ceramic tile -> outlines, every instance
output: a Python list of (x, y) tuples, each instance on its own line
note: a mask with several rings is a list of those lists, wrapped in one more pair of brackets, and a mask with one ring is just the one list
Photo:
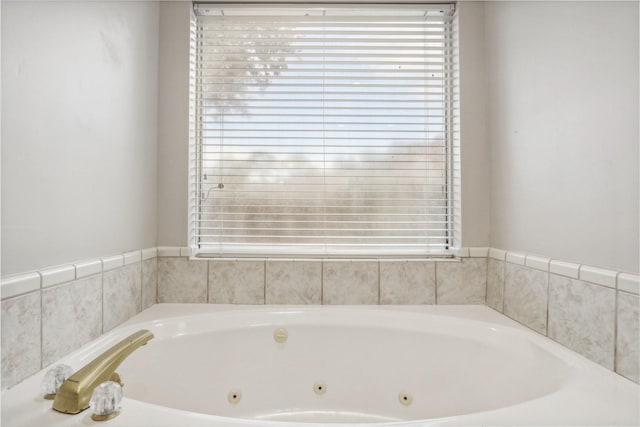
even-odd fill
[(10, 298), (18, 295), (28, 293), (40, 289), (41, 283), (41, 278), (40, 273), (31, 273), (23, 274), (6, 278), (3, 278), (0, 286), (1, 292), (1, 298), (4, 299)]
[(561, 344), (610, 369), (614, 367), (615, 290), (562, 276), (551, 274), (549, 280), (549, 293), (548, 336)]
[[(102, 278), (99, 274), (56, 287), (43, 290), (42, 295), (42, 359), (43, 366), (47, 366), (92, 340), (100, 336), (102, 332)], [(81, 368), (76, 365), (75, 369)]]
[(324, 261), (322, 266), (323, 270), (323, 288), (322, 299), (323, 304), (377, 304), (379, 299), (378, 268), (378, 261)]
[(528, 267), (543, 271), (549, 271), (549, 265), (550, 259), (542, 257), (530, 255), (526, 255), (525, 265)]
[(266, 262), (266, 281), (265, 294), (266, 304), (321, 304), (322, 282), (322, 261), (297, 261), (289, 260), (285, 261), (275, 260), (270, 260)]
[(506, 262), (514, 264), (524, 266), (525, 264), (526, 257), (524, 254), (511, 252), (507, 252), (506, 257)]
[(472, 257), (476, 257), (485, 258), (487, 257), (489, 252), (489, 248), (487, 247), (473, 247), (469, 248), (469, 256)]
[(76, 279), (79, 279), (101, 273), (102, 271), (102, 264), (101, 260), (97, 259), (93, 260), (75, 263), (74, 265), (76, 269)]
[(140, 263), (136, 263), (103, 273), (103, 331), (107, 332), (130, 318), (141, 311), (141, 267)]
[(158, 282), (157, 267), (158, 258), (150, 258), (142, 261), (141, 265), (142, 273), (141, 308), (143, 310), (153, 305), (157, 302), (157, 286)]
[(491, 258), (488, 259), (487, 284), (486, 304), (490, 307), (500, 312), (503, 312), (504, 296), (505, 261), (498, 260)]
[(519, 265), (507, 263), (505, 269), (504, 314), (525, 325), (541, 333), (546, 335), (547, 323), (548, 273)]
[(496, 260), (505, 261), (506, 257), (506, 252), (507, 251), (499, 249), (491, 248), (489, 250), (489, 257), (494, 259)]
[(435, 262), (427, 261), (380, 261), (380, 304), (435, 304)]
[(1, 314), (2, 318), (0, 351), (1, 355), (1, 376), (3, 389), (13, 386), (41, 369), (41, 298), (40, 291), (5, 300), (1, 304)]
[(154, 258), (156, 258), (158, 252), (156, 247), (152, 247), (154, 248), (148, 248), (141, 251), (142, 256), (142, 260), (146, 260)]
[(640, 297), (622, 292), (618, 292), (617, 313), (616, 365), (616, 372), (628, 378), (637, 383), (640, 382), (639, 368), (640, 360), (640, 343), (639, 339), (640, 333), (639, 326), (640, 322), (639, 311)]
[(244, 260), (211, 260), (209, 264), (208, 284), (209, 288), (209, 303), (228, 304), (264, 304), (265, 300), (265, 265), (264, 261)]
[(191, 261), (186, 258), (178, 257), (160, 257), (157, 264), (158, 284), (158, 302), (163, 303), (207, 303), (207, 279), (208, 261)]
[(138, 262), (142, 261), (142, 255), (141, 251), (132, 251), (123, 254), (124, 261), (124, 265), (129, 265)]
[(620, 273), (617, 278), (617, 288), (620, 290), (638, 295), (640, 292), (640, 279), (638, 275), (627, 274), (625, 273)]
[(124, 266), (124, 256), (122, 255), (118, 255), (114, 256), (102, 258), (103, 269), (103, 273), (104, 272), (118, 268)]
[(579, 279), (579, 271), (580, 265), (578, 264), (561, 261), (555, 260), (551, 260), (549, 266), (550, 272), (556, 274), (572, 278)]
[(157, 250), (157, 256), (160, 257), (176, 257), (180, 256), (180, 252), (181, 248), (179, 247), (169, 247), (165, 246), (163, 247), (158, 247)]
[(589, 282), (613, 288), (617, 287), (616, 286), (616, 280), (617, 272), (588, 266), (581, 265), (579, 276), (580, 280)]
[(72, 265), (67, 265), (63, 266), (40, 271), (42, 278), (42, 287), (44, 288), (71, 281), (75, 279), (75, 267)]
[(192, 251), (191, 247), (180, 247), (180, 256), (187, 257), (188, 257), (192, 255)]
[(487, 258), (470, 258), (468, 259), (463, 259), (459, 262), (437, 262), (436, 271), (436, 280), (437, 304), (485, 304), (486, 294), (487, 264)]

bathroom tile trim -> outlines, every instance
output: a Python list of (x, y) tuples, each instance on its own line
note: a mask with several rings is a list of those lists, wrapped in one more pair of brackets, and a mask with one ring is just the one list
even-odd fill
[(550, 272), (559, 275), (564, 276), (575, 279), (579, 279), (579, 274), (580, 264), (571, 263), (557, 260), (550, 260)]
[(618, 273), (614, 271), (608, 270), (582, 265), (581, 264), (579, 271), (579, 279), (583, 281), (589, 282), (612, 288), (616, 288), (616, 284), (617, 278)]
[(124, 265), (128, 265), (133, 264), (137, 262), (141, 262), (142, 260), (142, 256), (141, 251), (137, 250), (139, 251), (134, 251), (128, 252), (123, 254), (124, 261)]
[(551, 259), (532, 255), (526, 255), (525, 262), (525, 266), (538, 270), (549, 272), (549, 267), (550, 260)]
[[(75, 262), (69, 264), (7, 277), (1, 279), (1, 299), (6, 299), (40, 289), (68, 282), (104, 272), (130, 264), (158, 257), (173, 256), (190, 257), (192, 253), (191, 247), (176, 247), (162, 246), (133, 251), (113, 256)], [(522, 253), (512, 252), (496, 248), (473, 247), (456, 249), (454, 255), (459, 258), (487, 257), (544, 271), (616, 289), (636, 295), (640, 294), (640, 281), (638, 275), (615, 271)], [(436, 258), (409, 258), (406, 260), (422, 261), (446, 262), (448, 259)], [(270, 258), (223, 258), (231, 260), (265, 260)], [(304, 258), (309, 261), (323, 261), (318, 258)], [(388, 259), (388, 261), (400, 261), (405, 259)], [(326, 260), (337, 261), (341, 260), (328, 258)], [(301, 258), (291, 258), (297, 260), (304, 260)], [(274, 259), (285, 260), (283, 257)], [(201, 260), (210, 260), (214, 258), (209, 258)]]
[(506, 259), (506, 255), (507, 251), (505, 250), (497, 249), (493, 248), (489, 248), (489, 257), (493, 259), (501, 261), (505, 261)]
[(75, 280), (76, 276), (76, 271), (74, 265), (66, 265), (47, 269), (39, 272), (42, 278), (42, 288), (50, 287), (56, 285), (68, 282)]
[(526, 260), (526, 255), (521, 253), (511, 252), (507, 252), (506, 255), (506, 262), (518, 265), (525, 266)]
[(102, 264), (101, 260), (94, 260), (79, 262), (75, 263), (74, 265), (76, 269), (76, 279), (79, 279), (91, 276), (95, 274), (102, 273)]
[(181, 256), (181, 247), (180, 247), (159, 246), (161, 247), (157, 247), (157, 256), (160, 257), (170, 257)]
[(618, 290), (638, 295), (640, 294), (640, 277), (636, 275), (633, 275), (625, 273), (620, 273), (617, 278), (617, 286)]
[(158, 249), (155, 247), (151, 248), (143, 249), (141, 251), (142, 261), (144, 261), (150, 259), (157, 258), (158, 254)]
[(0, 279), (0, 299), (4, 300), (14, 297), (87, 277), (148, 259), (156, 258), (158, 253), (157, 248), (153, 247), (136, 251), (131, 251), (117, 255), (86, 260), (77, 261), (67, 264), (5, 277)]
[[(490, 248), (489, 253), (489, 257), (497, 260), (504, 260), (508, 263), (524, 266), (543, 271), (615, 289), (617, 289), (637, 295), (640, 294), (640, 280), (638, 275), (623, 272), (619, 272), (595, 267), (542, 257), (537, 255), (533, 255), (522, 253), (505, 251), (500, 249)], [(502, 258), (503, 253), (506, 253), (506, 257)]]
[(9, 298), (17, 296), (41, 289), (41, 275), (37, 271), (16, 276), (8, 277), (2, 280), (1, 293), (1, 297), (3, 300)]
[(113, 256), (102, 258), (103, 269), (103, 273), (104, 272), (118, 268), (124, 266), (124, 256), (122, 255), (115, 255), (117, 256)]
[(489, 254), (489, 248), (487, 247), (473, 247), (469, 248), (469, 257), (474, 258), (487, 258)]

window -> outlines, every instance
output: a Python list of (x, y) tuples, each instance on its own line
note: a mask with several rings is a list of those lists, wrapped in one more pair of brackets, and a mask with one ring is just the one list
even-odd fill
[(197, 4), (192, 53), (193, 110), (191, 186), (191, 242), (199, 254), (231, 256), (421, 256), (446, 253), (452, 244), (453, 226), (455, 95), (454, 35), (452, 29), (453, 5), (333, 5), (325, 7), (309, 5), (201, 5)]

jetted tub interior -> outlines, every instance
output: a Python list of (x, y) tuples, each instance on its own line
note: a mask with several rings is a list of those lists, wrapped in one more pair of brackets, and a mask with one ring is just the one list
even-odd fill
[[(382, 312), (374, 318), (358, 311), (266, 311), (257, 316), (244, 313), (231, 313), (209, 331), (178, 336), (179, 324), (167, 324), (156, 340), (149, 343), (148, 348), (133, 355), (120, 372), (127, 381), (127, 395), (132, 398), (177, 409), (227, 417), (306, 422), (384, 422), (436, 418), (489, 410), (534, 399), (557, 390), (570, 374), (570, 365), (515, 334), (496, 328), (488, 328), (470, 321), (423, 314)], [(273, 335), (286, 330), (287, 340), (279, 343)], [(207, 316), (187, 320), (192, 323), (209, 322)]]
[[(638, 423), (638, 386), (483, 306), (451, 307), (446, 306), (393, 308), (377, 307), (241, 307), (162, 304), (155, 306), (62, 361), (78, 369), (113, 344), (137, 329), (150, 329), (156, 337), (127, 358), (118, 371), (125, 383), (122, 415), (108, 422), (111, 426), (302, 425), (309, 423), (388, 423), (396, 425), (532, 425), (626, 425)], [(75, 417), (52, 412), (51, 403), (35, 397), (44, 371), (3, 394), (3, 420), (14, 426), (44, 425), (65, 426), (91, 424), (89, 410)], [(15, 408), (29, 409), (26, 415)]]

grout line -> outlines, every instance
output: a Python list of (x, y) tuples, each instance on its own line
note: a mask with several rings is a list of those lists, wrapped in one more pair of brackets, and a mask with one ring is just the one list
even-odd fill
[(501, 313), (505, 314), (504, 313), (505, 307), (505, 303), (506, 283), (506, 261), (501, 261), (502, 265), (503, 275), (502, 282), (501, 287), (502, 285), (502, 302)]
[(546, 297), (547, 295), (546, 308), (546, 312), (545, 329), (545, 333), (544, 335), (548, 337), (549, 325), (549, 316), (550, 294), (550, 278), (548, 270), (546, 273), (547, 288)]
[(438, 277), (437, 271), (438, 267), (438, 262), (434, 262), (434, 286), (435, 290), (434, 295), (434, 305), (437, 305), (438, 303), (438, 281), (437, 277)]
[(42, 289), (39, 289), (38, 291), (40, 299), (40, 369), (44, 368), (44, 338), (43, 334), (44, 326), (43, 327), (44, 321), (43, 315), (44, 313), (44, 302)]
[(320, 292), (320, 305), (324, 305), (324, 265), (325, 261), (321, 259), (320, 264), (321, 267), (320, 276), (321, 287)]
[(486, 272), (485, 277), (485, 286), (484, 305), (487, 306), (488, 283), (489, 269), (489, 258), (488, 255), (485, 259), (486, 263), (486, 267), (485, 272)]
[(145, 261), (141, 259), (140, 263), (139, 261), (140, 267), (140, 294), (139, 307), (138, 313), (142, 312), (143, 310), (143, 300), (144, 278), (143, 269), (144, 271), (143, 265), (143, 261)]
[(155, 290), (155, 300), (154, 304), (158, 304), (159, 302), (159, 293), (158, 289), (159, 279), (159, 261), (158, 257), (155, 258), (156, 262), (156, 278), (155, 285), (156, 283)]
[(102, 323), (101, 327), (102, 333), (103, 335), (105, 332), (105, 318), (104, 289), (104, 273), (105, 272), (101, 273), (101, 295), (102, 315)]
[[(619, 293), (616, 289), (615, 293), (614, 304), (614, 316), (613, 351), (613, 372), (617, 372), (618, 367), (617, 364), (617, 354), (618, 350), (617, 346), (618, 330), (618, 301)], [(616, 281), (617, 283), (617, 276)]]
[(267, 263), (266, 258), (263, 262), (263, 305), (267, 305), (266, 296), (267, 296), (266, 289), (266, 275)]
[(380, 262), (378, 259), (377, 264), (377, 276), (378, 294), (378, 299), (377, 304), (380, 305), (381, 297), (380, 269)]
[(210, 286), (211, 284), (209, 283), (211, 275), (210, 276), (211, 262), (212, 261), (208, 260), (206, 262), (207, 264), (206, 281), (205, 280), (206, 286), (206, 303), (209, 304), (210, 302)]

